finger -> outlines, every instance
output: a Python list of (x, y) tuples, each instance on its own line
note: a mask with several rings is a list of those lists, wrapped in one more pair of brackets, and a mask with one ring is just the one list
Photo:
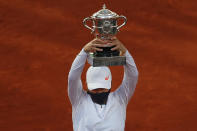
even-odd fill
[(105, 47), (106, 44), (94, 44), (91, 46), (96, 47)]
[(113, 43), (113, 41), (111, 40), (107, 40), (106, 43)]
[(104, 40), (97, 38), (95, 38), (95, 41), (99, 41), (102, 42)]
[(118, 38), (114, 36), (110, 39), (112, 40), (116, 40)]
[(120, 49), (119, 48), (119, 46), (115, 46), (114, 48), (111, 48), (112, 51)]
[(96, 41), (93, 43), (98, 44), (106, 44), (108, 42), (100, 41)]
[(107, 41), (97, 38), (95, 40), (96, 43), (101, 43), (105, 44)]
[(117, 43), (107, 43), (108, 46), (117, 46)]
[(94, 47), (92, 47), (93, 50), (98, 51), (103, 51), (103, 49)]
[(104, 44), (105, 42), (105, 44), (109, 42), (111, 40), (104, 40), (100, 39)]
[(123, 52), (121, 50), (119, 55), (122, 56), (123, 56)]

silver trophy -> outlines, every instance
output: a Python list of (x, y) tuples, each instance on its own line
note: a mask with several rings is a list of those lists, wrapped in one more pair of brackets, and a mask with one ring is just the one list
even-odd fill
[[(104, 4), (102, 9), (95, 13), (91, 16), (84, 19), (83, 22), (84, 26), (92, 31), (91, 33), (95, 35), (97, 37), (104, 40), (110, 39), (111, 37), (115, 36), (121, 27), (125, 25), (127, 20), (125, 16), (120, 15), (120, 16), (114, 12), (111, 11), (106, 8), (105, 4)], [(93, 61), (93, 65), (94, 67), (99, 66), (108, 66), (121, 65), (125, 65), (126, 63), (126, 57), (124, 56), (120, 56), (120, 52), (118, 50), (112, 51), (111, 50), (114, 46), (109, 47), (105, 46), (107, 47), (97, 47), (103, 49), (103, 51), (97, 51), (93, 53), (90, 53), (91, 58), (92, 56)], [(122, 19), (125, 21), (120, 25), (118, 26), (118, 19)], [(88, 26), (86, 22), (88, 21), (92, 21), (92, 27)]]

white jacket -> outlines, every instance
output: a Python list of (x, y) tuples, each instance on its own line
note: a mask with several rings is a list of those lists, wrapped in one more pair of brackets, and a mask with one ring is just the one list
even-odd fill
[(81, 79), (81, 75), (87, 58), (87, 53), (82, 49), (75, 59), (70, 70), (68, 78), (68, 94), (70, 101), (72, 105), (72, 115), (73, 125), (74, 131), (124, 131), (125, 125), (126, 115), (126, 111), (127, 105), (135, 90), (138, 78), (138, 71), (136, 67), (135, 63), (132, 57), (128, 51), (127, 50), (125, 54), (126, 58), (126, 64), (124, 67), (124, 77), (122, 82), (119, 88), (115, 91), (110, 93), (108, 97), (107, 103), (105, 106), (101, 106), (97, 104), (93, 103), (90, 96), (87, 93), (87, 92), (83, 90)]

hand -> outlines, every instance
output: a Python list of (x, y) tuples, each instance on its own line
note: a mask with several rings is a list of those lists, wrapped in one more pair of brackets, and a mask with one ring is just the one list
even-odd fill
[(106, 44), (110, 46), (116, 46), (110, 50), (113, 50), (111, 51), (118, 50), (120, 51), (120, 55), (124, 55), (127, 49), (126, 48), (122, 43), (122, 42), (119, 41), (116, 37), (112, 37), (110, 42)]
[(86, 53), (98, 51), (102, 51), (104, 50), (98, 47), (105, 47), (107, 42), (108, 41), (104, 41), (98, 38), (96, 38), (94, 39), (88, 43), (84, 46), (84, 50)]

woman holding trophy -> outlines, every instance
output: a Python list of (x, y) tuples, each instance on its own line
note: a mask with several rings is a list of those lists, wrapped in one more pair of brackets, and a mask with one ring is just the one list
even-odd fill
[[(119, 30), (120, 26), (118, 28), (116, 19), (120, 17), (120, 16), (109, 10), (104, 6), (103, 9), (95, 13), (91, 18), (87, 18), (84, 20), (84, 24), (87, 19), (93, 20), (93, 28), (86, 25), (86, 27), (90, 29), (95, 33), (95, 29), (98, 29), (97, 37), (85, 45), (77, 56), (72, 64), (68, 77), (68, 94), (70, 101), (72, 105), (72, 113), (73, 125), (74, 131), (124, 131), (125, 126), (126, 114), (126, 110), (128, 103), (132, 96), (135, 90), (138, 78), (138, 71), (135, 63), (133, 58), (122, 42), (121, 42), (113, 35)], [(111, 93), (111, 85), (112, 79), (111, 72), (108, 66), (114, 65), (123, 65), (124, 69), (124, 76), (121, 84), (118, 89)], [(83, 90), (81, 79), (81, 75), (87, 58), (91, 65), (88, 69), (86, 73), (86, 81), (88, 89), (87, 91)], [(125, 17), (121, 16), (121, 18), (127, 19)]]

